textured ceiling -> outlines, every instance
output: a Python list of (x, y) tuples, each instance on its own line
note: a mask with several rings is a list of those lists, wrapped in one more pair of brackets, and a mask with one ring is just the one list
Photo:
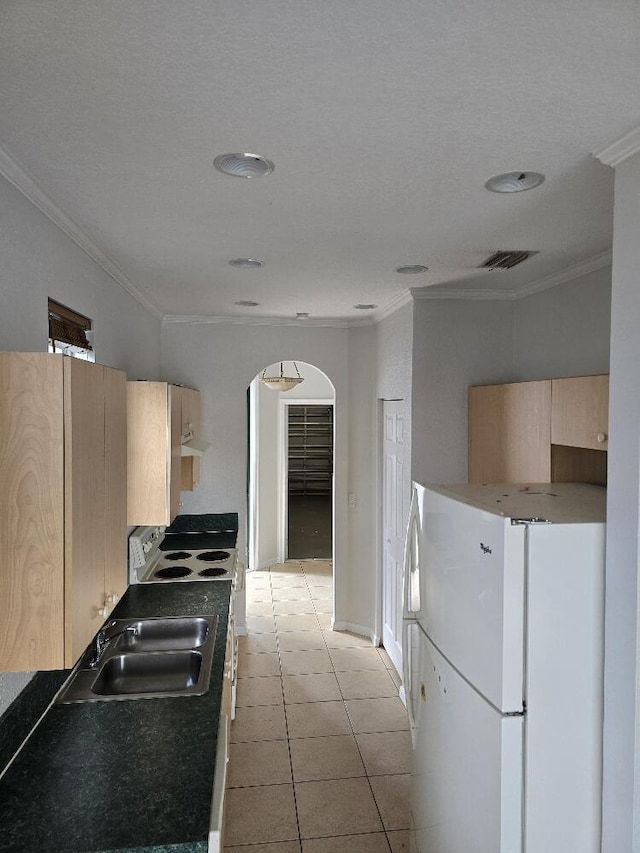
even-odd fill
[[(611, 247), (613, 174), (590, 154), (640, 123), (640, 5), (634, 0), (358, 0), (237, 0), (233, 2), (152, 0), (4, 0), (0, 4), (0, 143), (162, 314), (292, 317), (300, 310), (315, 319), (363, 317), (352, 305), (361, 302), (387, 306), (411, 286), (440, 285), (509, 290), (528, 285)], [(225, 151), (255, 151), (276, 162), (272, 176), (249, 181), (227, 177), (213, 169), (212, 158)], [(488, 193), (482, 186), (491, 174), (517, 169), (542, 170), (548, 179), (537, 191), (504, 196)], [(500, 249), (534, 249), (540, 253), (512, 272), (478, 274), (473, 267), (491, 252)], [(227, 260), (243, 255), (264, 260), (262, 270), (233, 269)], [(414, 262), (430, 266), (425, 276), (399, 276), (393, 268)], [(260, 301), (258, 309), (239, 309), (235, 300)]]

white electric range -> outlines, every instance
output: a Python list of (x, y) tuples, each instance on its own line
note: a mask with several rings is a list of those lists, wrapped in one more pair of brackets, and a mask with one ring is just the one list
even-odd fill
[[(235, 536), (228, 533), (199, 533), (165, 534), (165, 528), (160, 526), (136, 528), (129, 537), (129, 580), (131, 584), (155, 582), (231, 580), (238, 586), (237, 551), (235, 547), (228, 547), (226, 543), (235, 540)], [(190, 547), (190, 538), (197, 547)]]

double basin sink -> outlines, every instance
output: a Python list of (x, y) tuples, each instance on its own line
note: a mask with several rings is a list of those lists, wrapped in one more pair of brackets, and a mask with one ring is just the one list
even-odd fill
[(218, 616), (203, 616), (113, 619), (97, 636), (92, 645), (85, 653), (57, 699), (59, 703), (118, 700), (178, 696), (198, 696), (208, 691)]

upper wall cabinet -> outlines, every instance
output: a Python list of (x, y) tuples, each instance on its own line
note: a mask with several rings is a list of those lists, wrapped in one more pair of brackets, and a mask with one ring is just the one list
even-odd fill
[(111, 607), (126, 588), (126, 378), (123, 372), (71, 358), (43, 353), (4, 353), (0, 353), (0, 545), (3, 555), (0, 606), (0, 671), (54, 669), (72, 666), (97, 631)]
[(606, 460), (608, 420), (608, 375), (546, 380), (469, 388), (469, 447), (468, 474), (469, 482), (586, 482), (606, 485)]
[[(183, 473), (181, 451), (181, 437), (187, 430), (183, 428), (183, 395), (186, 401), (185, 410), (189, 415), (192, 410), (191, 395), (199, 392), (162, 382), (136, 381), (127, 383), (128, 459), (128, 482), (127, 515), (128, 524), (132, 526), (147, 525), (169, 525), (178, 513)], [(196, 418), (186, 422), (199, 425), (199, 405)]]
[(469, 414), (469, 482), (549, 482), (551, 475), (550, 430), (551, 410), (551, 380), (488, 386), (470, 387), (468, 400)]
[[(190, 388), (182, 387), (179, 389), (181, 397), (181, 406), (182, 436), (190, 435), (195, 438), (200, 438), (201, 414), (200, 392)], [(186, 491), (193, 491), (200, 479), (200, 458), (196, 456), (182, 456), (181, 463), (181, 490)]]
[(608, 450), (608, 426), (609, 380), (608, 375), (589, 376), (554, 379), (552, 383), (552, 401), (551, 440), (552, 444), (600, 450)]

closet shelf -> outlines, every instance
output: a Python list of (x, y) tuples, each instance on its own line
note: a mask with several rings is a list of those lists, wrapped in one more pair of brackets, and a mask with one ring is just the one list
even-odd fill
[(289, 466), (288, 487), (290, 493), (301, 494), (330, 494), (332, 489), (333, 473), (333, 406), (300, 405), (288, 407)]

